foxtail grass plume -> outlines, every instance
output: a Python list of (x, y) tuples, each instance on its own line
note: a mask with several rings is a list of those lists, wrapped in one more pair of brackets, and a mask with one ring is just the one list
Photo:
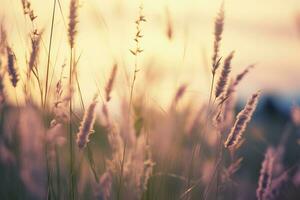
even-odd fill
[(117, 64), (114, 64), (113, 68), (111, 72), (110, 77), (106, 85), (105, 90), (105, 95), (106, 95), (105, 99), (108, 103), (109, 102), (111, 98), (110, 96), (114, 83), (117, 72)]
[(270, 189), (271, 185), (272, 175), (273, 167), (274, 155), (274, 151), (272, 148), (268, 148), (266, 152), (264, 160), (261, 167), (259, 179), (258, 183), (258, 187), (256, 191), (256, 195), (258, 200), (265, 200), (266, 194)]
[(7, 47), (7, 70), (9, 74), (11, 82), (14, 88), (15, 87), (16, 87), (19, 80), (19, 76), (16, 68), (15, 63), (16, 60), (15, 55), (10, 47)]
[(236, 90), (236, 89), (239, 84), (249, 72), (252, 67), (253, 69), (254, 65), (250, 65), (240, 73), (231, 81), (227, 87), (225, 92), (219, 98), (220, 104), (221, 104), (232, 96), (232, 95)]
[(68, 105), (70, 102), (74, 94), (74, 86), (69, 84), (68, 85), (64, 96), (60, 96), (54, 103), (53, 111), (54, 115), (54, 118), (51, 123), (51, 127), (54, 126), (59, 123), (66, 123), (71, 121), (71, 118), (69, 114), (69, 110)]
[[(108, 132), (108, 140), (113, 153), (113, 159), (115, 156), (117, 161), (118, 159), (118, 163), (122, 157), (124, 145), (119, 129), (117, 128), (115, 124), (111, 124), (113, 125), (109, 127)], [(110, 167), (114, 168), (113, 166)]]
[(265, 199), (268, 200), (275, 200), (279, 199), (280, 194), (283, 193), (283, 192), (287, 186), (287, 184), (290, 179), (289, 171), (285, 171), (285, 172), (280, 175), (280, 176), (273, 180), (270, 188), (268, 191), (266, 191)]
[[(123, 151), (125, 146), (124, 145), (123, 139), (122, 139), (120, 134), (119, 131), (115, 125), (116, 124), (113, 124), (109, 127), (108, 132), (108, 140), (112, 153), (111, 159), (106, 159), (106, 172), (104, 173), (108, 173), (112, 176), (119, 173), (121, 169), (121, 165), (120, 164), (123, 159)], [(102, 189), (105, 189), (104, 186), (105, 185), (102, 185)], [(100, 179), (100, 183), (101, 185), (101, 181)], [(106, 188), (109, 189), (111, 188)]]
[(187, 86), (188, 85), (184, 84), (182, 85), (178, 88), (173, 101), (173, 106), (176, 106), (181, 98), (182, 98), (186, 91), (187, 87)]
[(61, 73), (60, 78), (56, 84), (55, 95), (55, 100), (53, 108), (54, 118), (51, 122), (51, 128), (55, 126), (60, 123), (64, 124), (70, 121), (69, 111), (68, 109), (68, 105), (73, 95), (74, 91), (73, 85), (70, 85), (70, 83), (67, 87), (66, 94), (63, 95), (64, 89), (63, 91), (62, 78), (63, 70), (65, 66), (66, 65), (63, 65), (61, 71)]
[(146, 135), (140, 135), (137, 139), (134, 145), (128, 148), (127, 149), (127, 156), (126, 160), (124, 164), (124, 180), (127, 180), (124, 186), (124, 191), (126, 194), (127, 199), (141, 199), (143, 194), (147, 189), (148, 181), (151, 176), (154, 163), (151, 157), (150, 151), (147, 150), (148, 146), (146, 143)]
[(144, 172), (142, 178), (142, 186), (145, 192), (147, 189), (148, 181), (150, 178), (153, 172), (153, 169), (156, 163), (153, 160), (151, 151), (149, 145), (147, 145), (146, 148), (146, 154), (144, 164)]
[(214, 37), (214, 50), (212, 58), (212, 74), (216, 74), (215, 73), (218, 68), (219, 67), (221, 58), (219, 56), (220, 47), (220, 43), (222, 39), (222, 35), (224, 27), (224, 17), (225, 19), (224, 12), (224, 4), (222, 3), (218, 14), (215, 20)]
[(166, 19), (166, 34), (168, 39), (171, 40), (173, 39), (174, 30), (172, 21), (170, 12), (168, 7), (167, 6), (165, 11)]
[[(226, 130), (231, 127), (234, 119), (234, 114), (236, 99), (236, 95), (231, 95), (226, 98), (223, 99), (224, 95), (224, 93), (220, 98), (221, 103), (219, 105), (219, 110), (215, 118), (215, 122), (216, 126), (220, 128), (222, 130)], [(230, 88), (233, 83), (233, 81), (230, 81), (228, 85)]]
[(105, 172), (100, 178), (99, 183), (100, 187), (97, 196), (98, 198), (96, 199), (109, 200), (111, 196), (111, 191), (113, 179), (111, 173), (109, 172)]
[(226, 59), (225, 59), (221, 74), (217, 83), (215, 93), (215, 97), (218, 98), (224, 91), (228, 81), (229, 75), (231, 71), (231, 62), (233, 58), (234, 54), (234, 50), (233, 53), (232, 51)]
[(38, 58), (39, 56), (40, 49), (40, 45), (42, 33), (34, 32), (31, 38), (31, 52), (29, 62), (29, 72), (27, 73), (29, 73), (34, 69), (32, 68), (36, 67)]
[(242, 161), (243, 161), (243, 158), (240, 158), (238, 159), (231, 164), (230, 165), (224, 172), (224, 174), (222, 174), (222, 178), (223, 182), (228, 181), (229, 181), (236, 172), (240, 169)]
[(245, 69), (240, 73), (237, 75), (233, 85), (237, 86), (249, 72), (250, 70), (250, 69), (254, 68), (255, 65), (248, 65), (250, 66), (246, 67), (246, 69)]
[(0, 31), (0, 53), (4, 55), (6, 53), (7, 43), (7, 33), (3, 22), (1, 22)]
[(102, 113), (104, 117), (105, 122), (104, 122), (106, 127), (110, 127), (111, 126), (111, 122), (108, 109), (107, 104), (111, 99), (111, 92), (113, 88), (114, 83), (116, 78), (117, 72), (118, 67), (116, 63), (115, 63), (111, 72), (110, 77), (106, 85), (105, 90), (105, 102), (103, 102), (102, 109)]
[(236, 88), (239, 84), (249, 72), (254, 66), (255, 65), (251, 65), (249, 66), (240, 73), (238, 74), (230, 86), (227, 88), (226, 93), (223, 97), (223, 99), (224, 99), (228, 98), (231, 94), (235, 92)]
[[(62, 97), (62, 101), (66, 103), (70, 103), (75, 92), (75, 87), (73, 83), (69, 81), (67, 88), (67, 89), (63, 98)], [(77, 66), (75, 61), (73, 68), (72, 66), (72, 71), (70, 75), (70, 79), (75, 80), (76, 80), (77, 70)]]
[(89, 137), (90, 135), (93, 131), (93, 127), (95, 120), (96, 115), (95, 114), (95, 109), (98, 102), (97, 100), (97, 96), (95, 97), (94, 97), (93, 101), (89, 106), (85, 113), (79, 129), (79, 131), (77, 134), (77, 141), (78, 147), (82, 149), (83, 148), (86, 146), (89, 141)]
[(110, 126), (110, 119), (108, 110), (107, 105), (106, 103), (103, 103), (102, 108), (102, 113), (104, 117), (105, 121), (105, 126), (108, 127)]
[(78, 4), (78, 0), (71, 0), (70, 2), (69, 13), (69, 17), (68, 32), (69, 44), (71, 48), (73, 48), (75, 43), (75, 39), (77, 32), (76, 25), (77, 27), (78, 21)]
[(227, 148), (231, 148), (235, 146), (241, 139), (242, 135), (251, 119), (254, 112), (255, 111), (259, 96), (260, 96), (260, 92), (256, 92), (258, 93), (253, 94), (249, 101), (247, 103), (245, 107), (237, 116), (235, 123), (230, 132), (224, 145)]

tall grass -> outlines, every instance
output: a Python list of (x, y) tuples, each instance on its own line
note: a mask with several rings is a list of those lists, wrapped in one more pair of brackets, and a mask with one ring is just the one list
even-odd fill
[[(286, 166), (284, 159), (288, 151), (289, 133), (284, 133), (277, 145), (271, 145), (266, 139), (262, 140), (267, 148), (264, 159), (262, 147), (255, 147), (253, 140), (259, 130), (252, 122), (261, 92), (254, 93), (236, 116), (237, 88), (255, 65), (250, 65), (236, 75), (232, 75), (234, 51), (223, 57), (221, 48), (223, 33), (225, 26), (225, 9), (222, 3), (214, 23), (213, 48), (211, 63), (211, 81), (207, 101), (200, 104), (199, 99), (189, 98), (190, 86), (182, 83), (175, 92), (168, 109), (159, 108), (156, 104), (147, 102), (147, 87), (142, 92), (136, 91), (138, 73), (142, 67), (140, 56), (143, 51), (141, 43), (144, 31), (141, 26), (146, 20), (141, 5), (135, 24), (134, 48), (130, 50), (134, 57), (134, 68), (129, 67), (131, 78), (129, 89), (121, 85), (120, 62), (115, 62), (103, 88), (97, 86), (98, 92), (86, 108), (82, 91), (91, 89), (81, 87), (77, 74), (79, 62), (76, 56), (76, 48), (82, 44), (76, 40), (79, 30), (79, 1), (71, 0), (69, 5), (68, 28), (66, 33), (69, 52), (69, 66), (63, 65), (58, 74), (56, 87), (51, 87), (51, 65), (54, 51), (52, 45), (55, 29), (56, 7), (58, 2), (62, 13), (63, 8), (59, 1), (53, 0), (48, 48), (46, 52), (45, 69), (42, 69), (41, 50), (45, 31), (36, 27), (36, 17), (29, 0), (22, 0), (21, 5), (25, 15), (33, 25), (28, 38), (30, 42), (28, 62), (25, 74), (26, 81), (22, 81), (22, 71), (17, 68), (18, 60), (13, 50), (13, 45), (2, 23), (0, 33), (0, 149), (0, 183), (0, 199), (99, 199), (103, 200), (118, 199), (142, 200), (161, 199), (247, 199), (244, 194), (249, 195), (249, 199), (255, 198), (262, 200), (282, 198), (288, 186), (298, 170), (299, 159)], [(251, 171), (253, 180), (246, 180), (239, 172), (245, 168), (252, 167), (247, 154), (243, 153), (244, 147), (259, 152), (259, 160)], [(300, 115), (299, 107), (295, 104), (291, 110), (287, 132), (298, 131)], [(26, 99), (25, 103), (15, 106), (11, 99), (19, 96), (8, 91), (23, 88), (22, 93)], [(176, 37), (173, 33), (173, 22), (167, 8), (167, 39), (176, 41)], [(300, 195), (292, 189), (288, 197)], [(149, 83), (141, 81), (146, 70), (142, 70), (140, 85)], [(198, 113), (194, 113), (194, 105), (201, 108)], [(118, 95), (119, 90), (125, 91), (125, 96)], [(81, 109), (76, 105), (77, 100), (81, 105)], [(36, 100), (36, 90), (40, 99)], [(68, 69), (66, 77), (64, 68)]]

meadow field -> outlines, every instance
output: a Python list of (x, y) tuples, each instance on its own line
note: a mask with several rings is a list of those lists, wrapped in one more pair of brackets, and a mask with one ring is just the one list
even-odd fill
[(195, 200), (300, 200), (300, 2), (296, 0), (267, 0), (258, 2), (234, 0), (143, 0), (0, 0), (0, 200)]

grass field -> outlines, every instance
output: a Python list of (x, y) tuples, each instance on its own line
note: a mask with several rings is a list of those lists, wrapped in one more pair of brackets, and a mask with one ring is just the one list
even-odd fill
[[(63, 0), (33, 1), (28, 0), (14, 1), (0, 0), (5, 5), (1, 8), (0, 49), (0, 200), (55, 199), (86, 200), (92, 199), (109, 200), (225, 200), (229, 199), (288, 200), (300, 200), (300, 95), (299, 90), (300, 60), (297, 60), (300, 50), (300, 15), (295, 11), (276, 12), (282, 8), (294, 8), (300, 5), (296, 1), (290, 0), (284, 3), (270, 0), (257, 6), (249, 2), (243, 5), (237, 1), (176, 2), (119, 0), (100, 2), (95, 1)], [(275, 12), (269, 9), (268, 2), (273, 4)]]

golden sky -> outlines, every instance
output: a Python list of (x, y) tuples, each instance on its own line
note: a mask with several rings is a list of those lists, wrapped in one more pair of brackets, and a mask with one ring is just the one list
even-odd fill
[[(205, 63), (210, 62), (213, 40), (213, 24), (214, 18), (221, 4), (221, 0), (143, 0), (144, 11), (147, 21), (143, 26), (143, 35), (142, 46), (145, 51), (139, 60), (141, 72), (137, 87), (142, 89), (146, 83), (141, 78), (145, 71), (153, 73), (160, 83), (155, 83), (152, 95), (154, 99), (168, 98), (180, 84), (185, 83), (189, 84), (190, 95), (201, 95), (207, 97), (208, 89), (207, 83), (208, 79)], [(240, 87), (240, 93), (247, 95), (259, 89), (266, 89), (282, 93), (294, 93), (299, 90), (300, 64), (300, 37), (295, 26), (295, 14), (300, 8), (300, 0), (257, 0), (253, 1), (237, 0), (225, 0), (225, 7), (226, 13), (225, 30), (222, 43), (222, 53), (224, 57), (234, 49), (236, 52), (233, 64), (233, 73), (235, 74), (250, 64), (257, 63), (257, 67)], [(128, 49), (134, 46), (133, 38), (135, 30), (134, 21), (137, 16), (140, 0), (80, 0), (79, 25), (77, 44), (77, 55), (81, 55), (79, 67), (80, 81), (87, 99), (92, 97), (96, 89), (95, 79), (102, 88), (115, 59), (121, 66), (119, 75), (124, 78), (119, 80), (118, 85), (128, 85), (125, 80), (125, 73), (132, 73), (134, 60)], [(32, 27), (29, 21), (24, 19), (21, 6), (21, 0), (1, 0), (0, 13), (5, 22), (9, 35), (10, 44), (15, 49), (19, 66), (25, 66), (25, 48), (28, 54), (29, 43), (28, 34)], [(61, 0), (63, 14), (58, 9), (55, 18), (52, 63), (56, 71), (60, 71), (60, 66), (67, 62), (69, 56), (64, 21), (67, 22), (69, 0)], [(46, 48), (48, 44), (53, 0), (31, 0), (33, 8), (37, 16), (36, 25), (40, 29), (45, 28), (43, 41)], [(166, 36), (166, 8), (168, 8), (174, 31), (174, 37), (170, 42)], [(46, 49), (44, 49), (41, 60), (41, 68), (45, 67)], [(122, 88), (119, 92), (122, 96)]]

